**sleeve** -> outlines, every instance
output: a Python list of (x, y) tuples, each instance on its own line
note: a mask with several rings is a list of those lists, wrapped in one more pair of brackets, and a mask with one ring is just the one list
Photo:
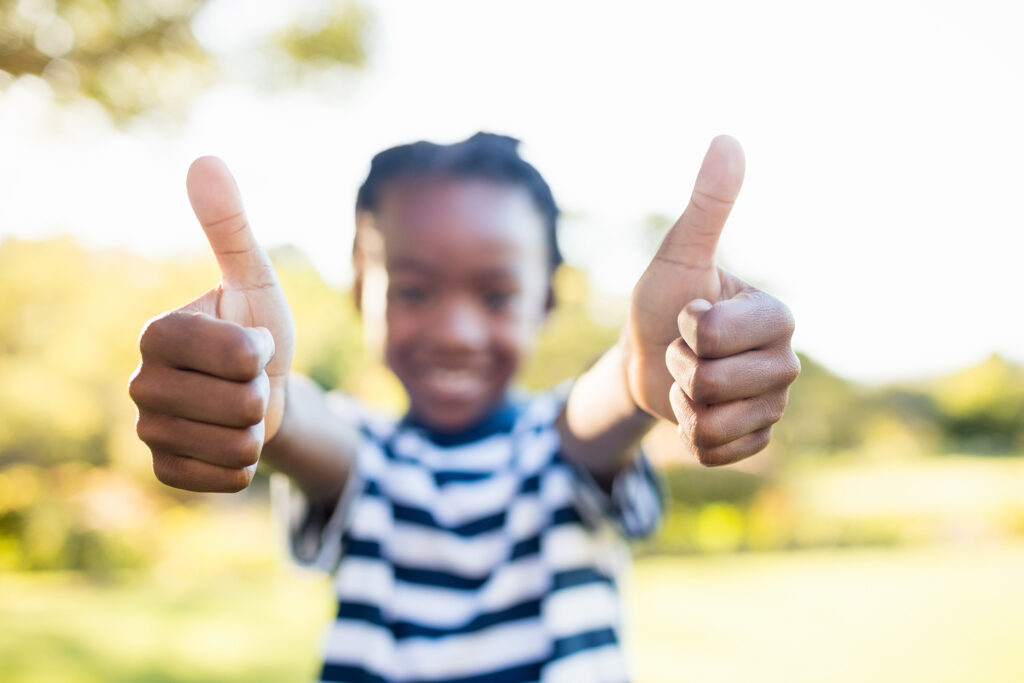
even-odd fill
[(639, 452), (631, 464), (616, 476), (609, 491), (600, 486), (589, 472), (583, 468), (566, 462), (576, 478), (575, 497), (580, 514), (592, 522), (609, 521), (628, 539), (639, 539), (649, 536), (655, 532), (660, 525), (667, 499), (662, 480), (643, 453)]
[[(610, 491), (603, 488), (586, 469), (565, 459), (560, 451), (555, 453), (555, 458), (563, 463), (573, 476), (574, 501), (578, 511), (584, 519), (595, 525), (610, 523), (627, 539), (640, 539), (651, 535), (659, 528), (668, 501), (667, 490), (661, 477), (652, 466), (642, 450), (638, 448), (636, 455), (630, 464), (614, 478)], [(542, 418), (552, 424), (565, 404), (574, 380), (567, 380), (559, 385), (547, 398)]]
[[(274, 515), (285, 532), (285, 545), (292, 559), (300, 565), (330, 572), (337, 568), (343, 552), (342, 537), (356, 501), (364, 487), (364, 478), (360, 470), (360, 459), (358, 455), (337, 500), (313, 505), (285, 474), (275, 473), (271, 476), (271, 502)], [(354, 400), (335, 391), (327, 395), (329, 407), (343, 414), (352, 414), (360, 409)]]
[(363, 488), (362, 477), (354, 467), (338, 500), (324, 504), (311, 504), (304, 494), (284, 474), (276, 473), (271, 476), (271, 498), (275, 516), (280, 522), (285, 532), (286, 547), (293, 560), (300, 565), (329, 572), (337, 568), (342, 556), (342, 537), (356, 499)]

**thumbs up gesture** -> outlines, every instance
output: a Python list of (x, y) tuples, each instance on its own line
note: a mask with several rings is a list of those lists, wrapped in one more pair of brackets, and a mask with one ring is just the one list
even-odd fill
[(708, 466), (732, 463), (764, 449), (770, 438), (771, 425), (780, 419), (788, 398), (788, 387), (799, 375), (800, 365), (789, 344), (795, 324), (787, 306), (715, 265), (715, 247), (740, 189), (744, 173), (744, 155), (737, 141), (723, 135), (713, 140), (700, 169), (689, 205), (666, 237), (633, 291), (627, 324), (623, 334), (627, 385), (634, 402), (649, 413), (674, 422), (700, 462)]
[(277, 432), (283, 418), (286, 384), (294, 343), (294, 327), (291, 312), (270, 260), (252, 235), (234, 179), (220, 159), (205, 157), (196, 160), (188, 171), (187, 188), (191, 205), (216, 257), (221, 273), (220, 284), (186, 305), (149, 320), (140, 337), (141, 362), (129, 383), (129, 392), (138, 409), (137, 434), (151, 449), (156, 476), (167, 485), (198, 491), (238, 491), (251, 482), (263, 443)]

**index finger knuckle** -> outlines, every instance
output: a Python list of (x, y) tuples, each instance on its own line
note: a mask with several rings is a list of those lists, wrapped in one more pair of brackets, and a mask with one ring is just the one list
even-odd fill
[(241, 327), (231, 329), (225, 345), (223, 365), (231, 375), (241, 380), (252, 379), (256, 378), (263, 369), (261, 352), (256, 341)]
[(721, 394), (723, 383), (713, 363), (697, 361), (689, 378), (688, 387), (688, 395), (695, 403), (710, 404), (715, 402)]

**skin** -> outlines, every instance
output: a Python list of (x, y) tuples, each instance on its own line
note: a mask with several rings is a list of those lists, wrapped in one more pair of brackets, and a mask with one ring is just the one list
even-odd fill
[[(546, 313), (548, 273), (543, 221), (525, 190), (480, 180), (402, 182), (385, 190), (376, 215), (364, 212), (356, 218), (359, 232), (377, 232), (380, 239), (358, 240), (356, 260), (362, 264), (357, 273), (362, 309), (383, 310), (385, 360), (408, 392), (412, 414), (436, 429), (453, 433), (475, 424), (502, 400), (523, 359), (527, 356)], [(387, 280), (386, 295), (373, 301), (361, 283), (371, 270)]]
[[(697, 178), (691, 200), (634, 289), (621, 340), (577, 380), (557, 424), (565, 454), (606, 484), (631, 461), (636, 443), (658, 418), (678, 423), (682, 447), (707, 466), (733, 463), (766, 447), (800, 367), (791, 345), (793, 318), (784, 304), (715, 266), (713, 252), (743, 179), (743, 152), (735, 140), (721, 136), (713, 141)], [(249, 229), (237, 187), (222, 161), (206, 156), (193, 163), (188, 176), (189, 198), (221, 267), (221, 283), (198, 299), (147, 322), (140, 339), (142, 358), (128, 388), (139, 409), (137, 432), (152, 450), (155, 475), (167, 485), (198, 491), (238, 491), (250, 483), (258, 458), (290, 476), (313, 501), (332, 502), (344, 485), (359, 440), (353, 425), (327, 410), (322, 392), (308, 379), (288, 374), (295, 331), (288, 306), (269, 261)], [(521, 189), (479, 181), (432, 181), (389, 188), (377, 213), (357, 216), (356, 287), (369, 326), (381, 327), (386, 359), (408, 390), (413, 413), (442, 432), (463, 429), (494, 408), (528, 352), (549, 305), (541, 219)]]

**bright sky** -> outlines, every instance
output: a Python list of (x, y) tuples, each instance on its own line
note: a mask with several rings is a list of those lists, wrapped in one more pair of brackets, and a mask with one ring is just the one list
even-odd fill
[[(202, 233), (191, 218), (183, 187), (186, 167), (199, 153), (223, 156), (238, 177), (256, 231), (266, 246), (292, 242), (307, 252), (330, 281), (347, 283), (352, 200), (374, 151), (417, 138), (451, 141), (483, 128), (523, 138), (524, 152), (546, 175), (566, 213), (565, 248), (570, 261), (589, 268), (599, 288), (625, 294), (645, 264), (643, 228), (647, 215), (680, 213), (707, 143), (716, 133), (731, 133), (745, 145), (748, 165), (745, 187), (720, 245), (722, 263), (788, 302), (798, 321), (795, 345), (843, 375), (865, 381), (900, 379), (953, 370), (998, 352), (1024, 362), (1024, 312), (1019, 264), (1024, 255), (1024, 51), (1019, 3), (869, 0), (841, 5), (804, 0), (681, 3), (434, 0), (366, 2), (376, 19), (369, 64), (362, 72), (312, 81), (306, 88), (266, 93), (239, 82), (210, 91), (195, 103), (183, 128), (114, 131), (92, 105), (55, 110), (42, 84), (21, 79), (0, 96), (0, 235), (35, 237), (66, 231), (93, 245), (125, 247), (149, 254), (193, 253), (204, 247)], [(201, 40), (220, 53), (243, 50), (253, 34), (278, 25), (286, 4), (269, 0), (219, 0), (197, 25)]]

